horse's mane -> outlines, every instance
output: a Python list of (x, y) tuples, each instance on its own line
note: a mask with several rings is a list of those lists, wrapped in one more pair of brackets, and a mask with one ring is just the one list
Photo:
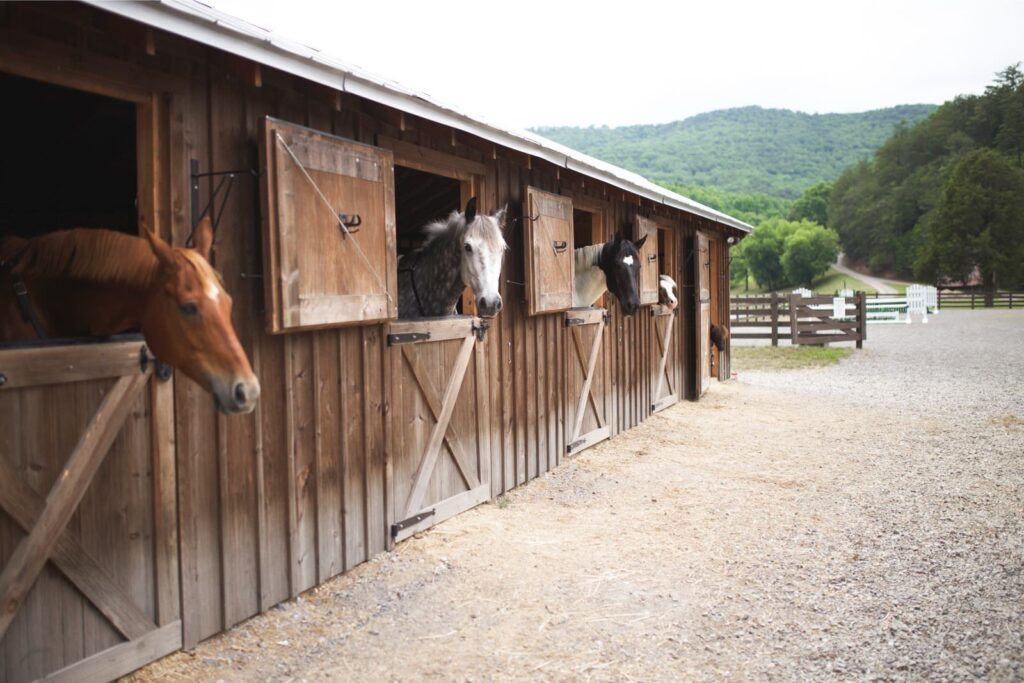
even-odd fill
[(109, 230), (78, 228), (45, 234), (27, 241), (11, 237), (0, 242), (0, 259), (11, 259), (15, 260), (13, 271), (25, 276), (74, 279), (97, 283), (106, 283), (145, 288), (153, 284), (158, 273), (157, 260), (145, 239)]
[[(434, 221), (423, 227), (423, 232), (426, 237), (422, 247), (427, 247), (434, 240), (443, 236), (447, 236), (453, 239), (461, 239), (468, 232), (473, 232), (500, 251), (507, 248), (501, 229), (500, 223), (490, 216), (478, 215), (471, 223), (467, 224), (462, 213), (456, 210), (451, 213), (447, 218)], [(491, 226), (493, 223), (493, 229), (487, 229), (484, 225)]]

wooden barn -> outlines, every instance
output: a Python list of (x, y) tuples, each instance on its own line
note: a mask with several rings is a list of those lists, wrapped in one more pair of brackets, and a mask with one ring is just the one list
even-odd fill
[[(138, 233), (141, 220), (180, 246), (208, 206), (217, 220), (214, 262), (234, 300), (234, 324), (263, 387), (255, 412), (230, 418), (215, 411), (211, 397), (184, 376), (155, 372), (138, 335), (104, 340), (56, 340), (0, 350), (0, 682), (108, 680), (223, 631), (387, 550), (397, 541), (538, 477), (573, 453), (626, 430), (681, 399), (698, 399), (713, 377), (729, 377), (728, 351), (716, 358), (708, 341), (709, 324), (728, 324), (728, 247), (750, 227), (624, 171), (531, 135), (486, 124), (192, 2), (0, 3), (0, 87), (5, 125), (0, 231), (28, 236), (79, 225)], [(474, 316), (471, 296), (453, 318), (398, 322), (394, 305), (397, 255), (418, 241), (418, 228), (476, 196), (483, 212), (509, 205), (501, 313), (487, 325)], [(603, 308), (571, 309), (572, 248), (608, 240), (615, 233), (648, 238), (642, 250), (641, 313), (626, 318), (609, 295)], [(670, 274), (680, 285), (680, 306), (673, 312), (658, 304), (658, 273)], [(323, 201), (359, 225), (344, 236)]]

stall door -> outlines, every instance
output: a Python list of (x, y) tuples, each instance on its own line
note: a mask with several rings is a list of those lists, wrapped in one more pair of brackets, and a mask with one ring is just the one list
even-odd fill
[(676, 312), (662, 305), (651, 307), (652, 341), (652, 356), (654, 363), (652, 381), (652, 414), (672, 405), (678, 401), (679, 393), (679, 357)]
[(0, 680), (12, 683), (43, 678), (73, 681), (112, 680), (181, 647), (172, 415), (172, 386), (150, 380), (151, 364), (141, 365), (142, 341), (0, 350), (0, 607)]
[(478, 339), (479, 321), (471, 317), (399, 322), (390, 324), (388, 338), (392, 379), (390, 421), (392, 445), (392, 538), (397, 541), (488, 500), (490, 496), (490, 464), (489, 439), (486, 431), (489, 398), (486, 386), (482, 345)]
[(570, 309), (564, 313), (569, 338), (566, 351), (567, 386), (566, 423), (569, 429), (566, 450), (570, 455), (610, 437), (610, 401), (608, 395), (601, 349), (607, 322), (605, 309)]
[(711, 373), (711, 348), (710, 337), (711, 315), (711, 255), (709, 247), (709, 241), (706, 235), (698, 233), (696, 237), (697, 247), (697, 277), (698, 287), (697, 291), (698, 311), (697, 342), (696, 347), (699, 354), (698, 395), (703, 395), (710, 385)]

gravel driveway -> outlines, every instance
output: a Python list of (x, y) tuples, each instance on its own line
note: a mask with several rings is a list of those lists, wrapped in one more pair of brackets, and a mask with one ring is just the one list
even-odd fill
[(744, 373), (734, 382), (713, 386), (705, 401), (674, 406), (626, 434), (586, 451), (552, 474), (406, 542), (372, 562), (189, 652), (176, 654), (135, 675), (136, 680), (490, 680), (494, 679), (607, 680), (753, 679), (1022, 680), (1024, 668), (1024, 311), (944, 312), (926, 325), (871, 327), (866, 348), (835, 367), (773, 374)]

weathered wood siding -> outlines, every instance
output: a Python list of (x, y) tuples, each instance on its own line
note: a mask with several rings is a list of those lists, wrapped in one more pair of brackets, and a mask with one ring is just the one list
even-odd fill
[[(208, 395), (179, 374), (174, 383), (173, 415), (176, 445), (184, 643), (189, 646), (316, 585), (388, 548), (387, 353), (384, 324), (275, 335), (265, 333), (258, 185), (242, 175), (236, 179), (215, 238), (214, 261), (234, 299), (234, 322), (261, 382), (263, 395), (253, 415), (228, 418), (217, 414)], [(508, 202), (515, 218), (527, 186), (606, 205), (605, 237), (619, 230), (630, 235), (636, 215), (654, 216), (677, 231), (674, 279), (680, 284), (680, 313), (676, 318), (681, 386), (693, 385), (693, 318), (692, 237), (698, 228), (711, 233), (721, 229), (709, 221), (643, 200), (580, 175), (465, 134), (229, 56), (178, 37), (146, 29), (80, 5), (11, 5), (0, 7), (0, 71), (13, 64), (7, 57), (18, 56), (17, 72), (43, 79), (71, 73), (93, 81), (100, 92), (116, 93), (121, 86), (155, 92), (159, 106), (156, 118), (166, 173), (164, 185), (154, 190), (159, 217), (169, 225), (176, 244), (183, 244), (190, 231), (189, 160), (198, 158), (202, 172), (257, 167), (260, 123), (267, 115), (368, 144), (383, 136), (483, 164), (486, 169), (481, 209), (490, 211)], [(491, 494), (500, 495), (558, 466), (566, 448), (567, 336), (562, 313), (527, 316), (522, 222), (510, 223), (502, 293), (505, 307), (487, 335), (477, 376), (491, 400), (481, 409), (479, 438), (489, 439)], [(614, 303), (601, 352), (602, 386), (610, 402), (612, 434), (634, 427), (650, 415), (656, 358), (653, 323), (646, 311), (625, 319)], [(6, 643), (0, 671), (13, 666), (9, 657), (28, 646)], [(68, 658), (89, 654), (90, 646), (69, 643)], [(205, 204), (217, 179), (201, 181), (201, 206)], [(0, 530), (0, 549), (9, 547), (11, 530)], [(45, 429), (43, 420), (21, 420), (20, 424)]]

